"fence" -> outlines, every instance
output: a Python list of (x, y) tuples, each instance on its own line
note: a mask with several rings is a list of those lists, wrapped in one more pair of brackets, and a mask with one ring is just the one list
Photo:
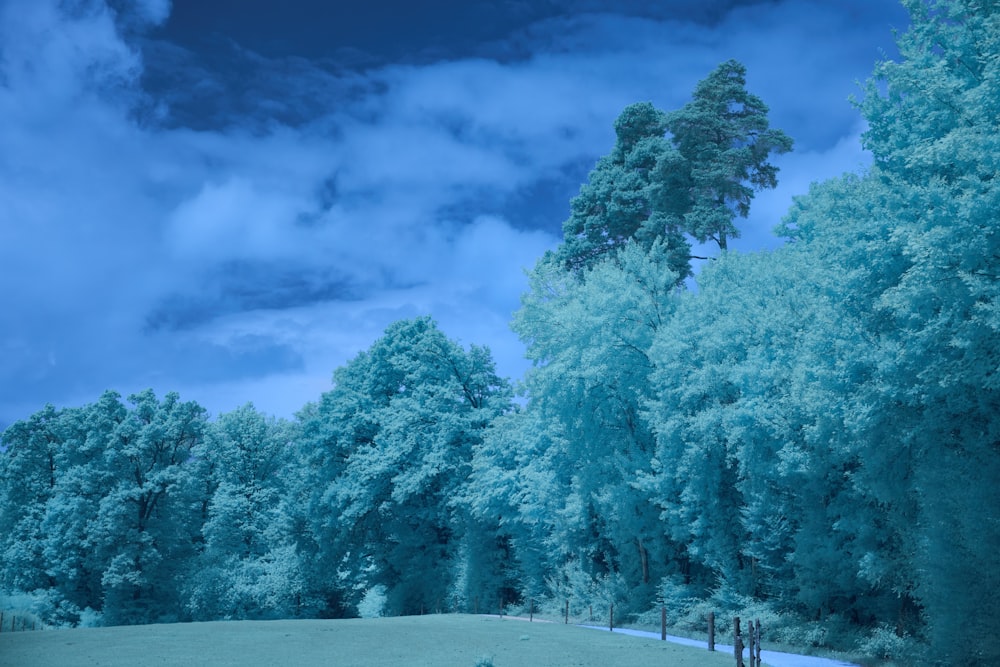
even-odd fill
[[(733, 652), (737, 667), (762, 667), (761, 648), (761, 626), (759, 618), (748, 622), (744, 633), (740, 617), (733, 617)], [(714, 652), (716, 647), (715, 612), (709, 612), (706, 617), (707, 627), (707, 650)], [(661, 606), (660, 621), (660, 639), (665, 641), (667, 637), (667, 611), (665, 606)], [(610, 603), (607, 610), (608, 629), (613, 632), (615, 625), (614, 604)], [(561, 620), (567, 625), (570, 621), (570, 600), (566, 599), (562, 608)], [(534, 620), (536, 608), (534, 599), (529, 599), (527, 604), (529, 622)], [(587, 605), (587, 621), (593, 623), (595, 619), (593, 605)], [(501, 599), (498, 613), (503, 618), (506, 606)], [(480, 614), (478, 596), (474, 601), (474, 613)], [(747, 661), (743, 661), (746, 654)]]
[(748, 649), (749, 661), (749, 667), (761, 667), (761, 627), (759, 619), (748, 623), (746, 635), (746, 645), (744, 646), (744, 637), (741, 631), (741, 622), (739, 617), (734, 617), (734, 655), (736, 659), (736, 667), (745, 667), (743, 660), (744, 648)]
[(28, 631), (41, 630), (42, 626), (36, 620), (34, 616), (18, 616), (16, 613), (0, 611), (0, 632)]

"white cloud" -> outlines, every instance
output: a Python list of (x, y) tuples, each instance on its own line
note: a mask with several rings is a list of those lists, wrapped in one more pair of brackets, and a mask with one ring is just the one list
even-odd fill
[(158, 25), (166, 21), (171, 11), (171, 0), (136, 0), (135, 5), (135, 9), (141, 18), (151, 24)]
[(528, 287), (523, 270), (532, 268), (543, 253), (557, 244), (558, 240), (547, 233), (515, 230), (505, 220), (492, 216), (482, 216), (463, 228), (453, 242), (449, 254), (452, 259), (449, 272), (442, 276), (452, 290), (465, 297), (484, 303), (501, 312), (506, 308), (509, 312), (518, 306), (518, 297)]
[(220, 184), (206, 183), (195, 197), (182, 203), (169, 217), (167, 236), (171, 250), (182, 260), (191, 259), (221, 261), (239, 259), (262, 260), (288, 259), (294, 256), (298, 239), (293, 224), (297, 214), (304, 208), (304, 202), (285, 193), (263, 191), (246, 179), (235, 177)]
[(370, 125), (356, 125), (345, 128), (343, 171), (341, 183), (348, 189), (370, 192), (376, 189), (415, 197), (417, 204), (425, 199), (432, 205), (443, 203), (439, 200), (455, 187), (472, 187), (507, 182), (517, 177), (516, 169), (502, 152), (489, 150), (485, 147), (450, 136), (445, 128), (407, 118)]
[(80, 8), (78, 17), (71, 21), (64, 20), (56, 3), (46, 0), (9, 0), (0, 7), (0, 51), (3, 57), (3, 80), (6, 86), (4, 117), (8, 119), (24, 119), (40, 124), (91, 97), (96, 90), (107, 95), (130, 85), (140, 73), (140, 58), (118, 37), (113, 15), (103, 3), (90, 3)]

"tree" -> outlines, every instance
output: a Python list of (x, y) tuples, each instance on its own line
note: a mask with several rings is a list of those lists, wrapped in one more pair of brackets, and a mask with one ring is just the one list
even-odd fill
[(197, 511), (198, 463), (192, 456), (205, 431), (205, 409), (193, 402), (181, 402), (177, 393), (168, 393), (161, 403), (150, 389), (128, 397), (132, 407), (110, 434), (103, 456), (103, 466), (108, 485), (90, 529), (95, 554), (102, 564), (103, 612), (107, 624), (131, 624), (178, 618), (182, 612), (178, 582), (193, 554), (201, 527)]
[[(86, 608), (102, 614), (105, 623), (131, 623), (180, 618), (179, 581), (188, 568), (200, 527), (195, 491), (198, 484), (199, 463), (192, 455), (204, 429), (204, 410), (194, 403), (181, 403), (177, 394), (168, 394), (161, 404), (150, 390), (131, 396), (132, 410), (122, 404), (119, 394), (108, 391), (93, 405), (55, 411), (51, 406), (5, 431), (0, 492), (9, 503), (0, 508), (0, 521), (13, 529), (5, 541), (4, 586), (41, 595), (45, 602), (41, 611), (47, 622), (77, 624)], [(22, 557), (31, 554), (31, 565)]]
[(577, 272), (591, 267), (632, 240), (648, 250), (657, 241), (666, 250), (670, 268), (680, 282), (690, 276), (690, 236), (702, 243), (712, 239), (725, 251), (729, 239), (739, 235), (734, 218), (747, 216), (755, 189), (776, 187), (777, 167), (767, 161), (771, 154), (791, 151), (792, 141), (782, 131), (769, 128), (766, 104), (745, 89), (745, 67), (736, 61), (726, 61), (697, 86), (692, 101), (674, 113), (664, 113), (646, 101), (627, 106), (615, 122), (616, 142), (610, 154), (600, 159), (571, 205), (571, 215), (563, 224), (564, 241), (555, 256), (566, 268)]
[[(912, 521), (921, 528), (921, 539), (915, 550), (916, 590), (929, 626), (932, 658), (951, 663), (990, 664), (1000, 660), (997, 647), (974, 641), (1000, 622), (984, 593), (997, 585), (996, 569), (988, 564), (1000, 543), (1000, 528), (996, 508), (1000, 506), (1000, 434), (995, 416), (1000, 408), (997, 353), (1000, 345), (1000, 241), (995, 232), (997, 211), (1000, 206), (1000, 102), (1000, 9), (995, 2), (977, 0), (907, 1), (912, 27), (898, 40), (902, 61), (880, 63), (860, 105), (870, 127), (863, 137), (887, 186), (899, 193), (898, 233), (908, 265), (896, 284), (880, 295), (879, 312), (888, 324), (884, 344), (887, 350), (881, 374), (895, 379), (872, 397), (885, 407), (883, 419), (891, 421), (900, 446), (912, 463), (916, 505)], [(869, 482), (878, 489), (881, 470), (875, 469)]]
[(196, 454), (210, 466), (213, 486), (202, 531), (204, 547), (196, 562), (185, 597), (193, 617), (202, 620), (218, 619), (283, 618), (297, 615), (303, 603), (305, 583), (290, 525), (295, 518), (294, 498), (288, 498), (298, 461), (292, 456), (291, 441), (294, 434), (290, 423), (267, 418), (248, 403), (237, 410), (221, 415), (210, 427)]
[[(673, 320), (659, 331), (651, 352), (656, 400), (649, 402), (648, 418), (658, 436), (654, 472), (648, 481), (668, 532), (686, 547), (688, 595), (712, 596), (722, 603), (736, 599), (766, 601), (774, 611), (800, 620), (852, 623), (861, 628), (895, 617), (902, 597), (912, 603), (912, 568), (904, 545), (908, 527), (897, 523), (895, 509), (908, 503), (909, 487), (898, 483), (892, 494), (876, 496), (856, 481), (865, 462), (882, 454), (860, 435), (856, 416), (865, 413), (868, 389), (879, 381), (876, 371), (880, 352), (870, 326), (871, 304), (859, 298), (869, 276), (864, 269), (878, 269), (877, 262), (846, 269), (850, 256), (859, 257), (891, 228), (878, 225), (856, 176), (814, 189), (797, 203), (798, 241), (773, 253), (728, 254), (700, 273), (697, 292), (684, 293)], [(883, 246), (887, 266), (894, 266), (890, 243)]]
[(611, 154), (600, 159), (577, 196), (571, 202), (571, 217), (563, 223), (564, 242), (557, 252), (557, 259), (574, 272), (590, 268), (631, 240), (649, 248), (656, 240), (666, 245), (672, 261), (670, 268), (682, 278), (688, 275), (690, 249), (681, 232), (680, 224), (686, 202), (685, 175), (677, 153), (665, 137), (666, 115), (645, 101), (627, 106), (615, 122), (617, 140)]
[[(806, 421), (799, 437), (802, 452), (823, 454), (814, 465), (803, 462), (803, 469), (825, 470), (829, 478), (812, 481), (812, 487), (831, 489), (822, 496), (836, 522), (806, 525), (797, 541), (823, 557), (814, 558), (804, 549), (794, 555), (802, 605), (846, 615), (853, 623), (870, 628), (879, 624), (891, 624), (900, 635), (918, 633), (920, 624), (913, 553), (920, 538), (914, 527), (918, 491), (912, 484), (915, 463), (900, 439), (903, 415), (879, 396), (887, 386), (906, 381), (885, 375), (885, 361), (898, 353), (894, 345), (885, 345), (894, 326), (881, 307), (882, 296), (895, 285), (910, 266), (900, 232), (900, 211), (905, 209), (905, 197), (874, 170), (862, 176), (849, 175), (812, 186), (808, 195), (797, 198), (780, 231), (793, 239), (790, 253), (808, 268), (803, 274), (822, 300), (833, 307), (831, 315), (808, 315), (810, 321), (826, 323), (820, 328), (807, 327), (809, 345), (799, 354), (794, 391), (805, 399), (798, 402), (797, 411)], [(848, 587), (831, 575), (833, 559), (856, 574), (857, 581)], [(842, 537), (832, 544), (827, 535), (835, 528)]]
[(393, 323), (371, 348), (334, 373), (335, 388), (325, 395), (303, 429), (318, 436), (310, 445), (326, 486), (313, 500), (314, 526), (325, 562), (342, 576), (334, 585), (355, 608), (368, 590), (386, 590), (386, 604), (392, 613), (413, 613), (434, 608), (449, 597), (455, 555), (464, 536), (453, 501), (467, 477), (474, 447), (481, 441), (483, 429), (509, 407), (510, 391), (507, 382), (496, 375), (488, 350), (473, 346), (468, 352), (446, 338), (428, 317)]
[(52, 496), (45, 505), (45, 514), (41, 527), (45, 535), (44, 563), (52, 581), (49, 591), (52, 609), (45, 614), (53, 622), (76, 624), (81, 620), (80, 612), (89, 609), (100, 610), (104, 604), (102, 578), (106, 564), (99, 556), (94, 539), (93, 528), (102, 500), (113, 482), (105, 469), (104, 455), (115, 430), (128, 413), (115, 392), (105, 392), (96, 403), (62, 412), (63, 431), (66, 439), (59, 453), (57, 468), (59, 472)]
[(42, 528), (46, 505), (56, 494), (56, 486), (62, 472), (61, 461), (64, 444), (68, 436), (64, 425), (66, 412), (47, 405), (44, 409), (25, 420), (14, 423), (3, 432), (3, 448), (0, 454), (0, 564), (0, 584), (7, 590), (31, 591), (50, 587), (55, 583), (46, 572), (44, 552), (45, 534)]
[(479, 599), (483, 609), (493, 609), (502, 604), (522, 603), (529, 598), (537, 598), (548, 592), (548, 580), (564, 563), (565, 545), (559, 541), (568, 532), (561, 522), (565, 497), (560, 494), (570, 488), (571, 470), (564, 464), (567, 454), (567, 441), (558, 422), (543, 419), (540, 410), (519, 410), (497, 417), (486, 431), (482, 443), (474, 449), (470, 474), (459, 498), (459, 507), (467, 513), (471, 539), (464, 541), (456, 574), (456, 589), (462, 592), (466, 600)]
[(712, 240), (724, 251), (728, 246), (728, 239), (740, 236), (733, 219), (748, 216), (754, 189), (776, 187), (777, 167), (767, 161), (771, 153), (785, 153), (792, 149), (792, 140), (780, 130), (770, 128), (767, 116), (768, 108), (758, 97), (745, 90), (746, 67), (736, 61), (730, 60), (723, 63), (697, 85), (691, 103), (667, 116), (666, 123), (676, 149), (688, 166), (691, 205), (684, 215), (684, 230), (701, 243)]
[(667, 546), (647, 494), (636, 486), (636, 472), (649, 470), (654, 438), (642, 415), (643, 402), (651, 397), (649, 379), (653, 366), (647, 354), (655, 333), (670, 318), (677, 276), (670, 271), (670, 250), (657, 241), (649, 251), (630, 241), (616, 254), (576, 277), (546, 257), (531, 274), (531, 286), (512, 325), (523, 341), (534, 364), (525, 379), (530, 399), (527, 409), (531, 422), (546, 426), (519, 446), (527, 452), (564, 443), (564, 450), (545, 451), (544, 461), (554, 468), (544, 475), (560, 483), (536, 490), (555, 511), (543, 520), (549, 525), (549, 548), (560, 574), (554, 580), (561, 588), (579, 580), (586, 588), (603, 581), (610, 596), (620, 584), (633, 588), (632, 604), (638, 607), (651, 600), (655, 583), (668, 565)]

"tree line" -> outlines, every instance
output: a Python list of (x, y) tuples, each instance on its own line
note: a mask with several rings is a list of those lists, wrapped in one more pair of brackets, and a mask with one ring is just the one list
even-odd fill
[[(333, 388), (290, 421), (268, 418), (249, 405), (210, 421), (200, 405), (146, 391), (124, 400), (112, 391), (86, 407), (42, 410), (4, 431), (0, 459), (0, 589), (33, 593), (46, 620), (62, 623), (347, 616), (544, 601), (611, 605), (639, 620), (665, 605), (673, 625), (697, 627), (707, 610), (750, 612), (763, 618), (766, 639), (934, 664), (992, 664), (1000, 658), (990, 637), (999, 625), (995, 555), (1000, 547), (1000, 234), (995, 233), (1000, 202), (1000, 8), (982, 0), (907, 1), (912, 27), (898, 39), (902, 59), (879, 63), (857, 106), (869, 125), (862, 141), (875, 157), (868, 170), (816, 184), (797, 199), (778, 229), (787, 244), (759, 254), (726, 251), (757, 189), (777, 183), (770, 155), (791, 149), (791, 139), (768, 125), (766, 104), (746, 91), (743, 65), (726, 61), (698, 85), (689, 105), (667, 114), (646, 103), (630, 105), (615, 123), (617, 141), (573, 199), (561, 246), (539, 259), (512, 324), (533, 362), (516, 401), (511, 383), (497, 375), (488, 349), (451, 342), (428, 317), (396, 322), (373, 345), (334, 373)], [(702, 268), (691, 290), (692, 242), (715, 242), (721, 254)]]

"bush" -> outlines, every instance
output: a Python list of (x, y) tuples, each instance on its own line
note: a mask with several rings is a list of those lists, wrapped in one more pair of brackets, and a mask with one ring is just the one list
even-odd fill
[(0, 593), (0, 611), (3, 611), (5, 629), (9, 629), (12, 618), (16, 618), (18, 629), (24, 624), (29, 628), (34, 627), (38, 629), (52, 625), (76, 625), (79, 618), (78, 610), (74, 607), (69, 610), (65, 604), (60, 608), (55, 605), (52, 598), (48, 591), (39, 591), (35, 594), (19, 593), (10, 594)]
[(868, 636), (858, 641), (857, 650), (865, 656), (882, 660), (897, 660), (912, 654), (913, 650), (912, 643), (906, 635), (899, 636), (889, 624), (881, 624), (870, 632)]
[(361, 600), (357, 606), (358, 614), (361, 618), (377, 618), (385, 616), (385, 608), (387, 600), (386, 587), (380, 584), (366, 590)]

